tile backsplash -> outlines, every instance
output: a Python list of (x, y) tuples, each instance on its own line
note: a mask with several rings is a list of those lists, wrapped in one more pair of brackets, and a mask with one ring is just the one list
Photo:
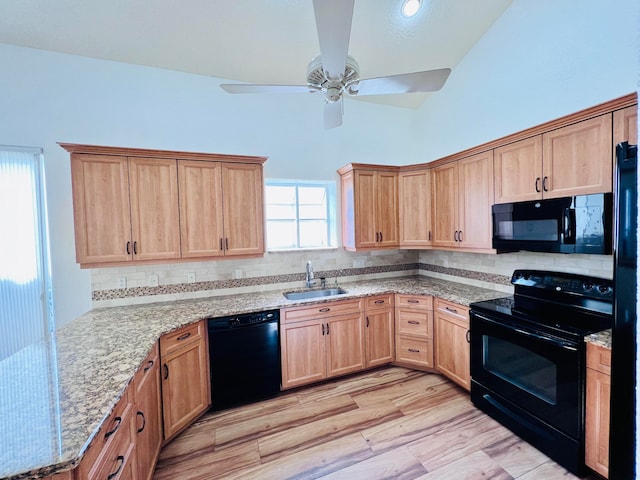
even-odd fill
[(325, 277), (329, 283), (420, 274), (511, 293), (512, 289), (509, 279), (515, 268), (526, 268), (580, 273), (599, 277), (613, 278), (613, 256), (545, 254), (522, 252), (498, 255), (434, 250), (384, 250), (352, 253), (339, 249), (326, 250), (310, 250), (295, 252), (269, 252), (261, 258), (103, 268), (91, 270), (93, 308), (195, 298), (278, 289), (304, 288), (306, 262), (311, 260), (316, 278)]

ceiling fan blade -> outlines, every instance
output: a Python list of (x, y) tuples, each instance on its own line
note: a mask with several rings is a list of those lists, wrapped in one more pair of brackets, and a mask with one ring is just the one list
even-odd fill
[(451, 70), (447, 68), (442, 69), (403, 74), (360, 80), (357, 89), (357, 96), (368, 95), (373, 95), (396, 94), (422, 92), (432, 92), (441, 89), (450, 74)]
[(263, 93), (279, 94), (302, 93), (316, 93), (306, 85), (280, 85), (258, 84), (220, 84), (220, 87), (229, 93), (236, 94)]
[(330, 79), (339, 79), (344, 75), (349, 44), (354, 4), (354, 0), (313, 0), (314, 9), (321, 56), (322, 64)]
[(341, 126), (342, 125), (343, 109), (343, 100), (341, 97), (338, 101), (331, 103), (326, 103), (324, 111), (324, 125), (325, 129), (329, 129)]

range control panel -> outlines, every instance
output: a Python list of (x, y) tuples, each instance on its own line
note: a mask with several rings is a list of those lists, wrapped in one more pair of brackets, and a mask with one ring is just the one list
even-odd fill
[(613, 296), (613, 280), (567, 273), (531, 270), (515, 270), (512, 277), (511, 283), (517, 287), (526, 287), (578, 295), (583, 297), (612, 300)]

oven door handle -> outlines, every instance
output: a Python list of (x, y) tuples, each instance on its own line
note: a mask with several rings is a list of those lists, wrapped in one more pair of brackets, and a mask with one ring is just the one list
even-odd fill
[[(578, 350), (576, 345), (574, 343), (539, 333), (527, 330), (516, 326), (503, 323), (477, 313), (473, 311), (473, 315), (479, 319), (523, 335), (531, 338), (553, 344), (561, 348), (575, 352)], [(473, 339), (473, 328), (470, 334), (472, 334), (471, 338)]]

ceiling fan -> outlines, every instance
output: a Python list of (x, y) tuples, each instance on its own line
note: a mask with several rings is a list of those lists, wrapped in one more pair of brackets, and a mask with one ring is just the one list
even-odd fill
[(393, 94), (436, 91), (442, 88), (450, 73), (448, 68), (365, 79), (359, 78), (359, 67), (355, 59), (347, 54), (355, 0), (313, 0), (313, 4), (321, 54), (312, 59), (307, 68), (307, 85), (232, 84), (220, 84), (222, 88), (229, 93), (321, 93), (325, 95), (324, 126), (328, 129), (342, 125), (343, 105), (343, 94), (354, 96)]

